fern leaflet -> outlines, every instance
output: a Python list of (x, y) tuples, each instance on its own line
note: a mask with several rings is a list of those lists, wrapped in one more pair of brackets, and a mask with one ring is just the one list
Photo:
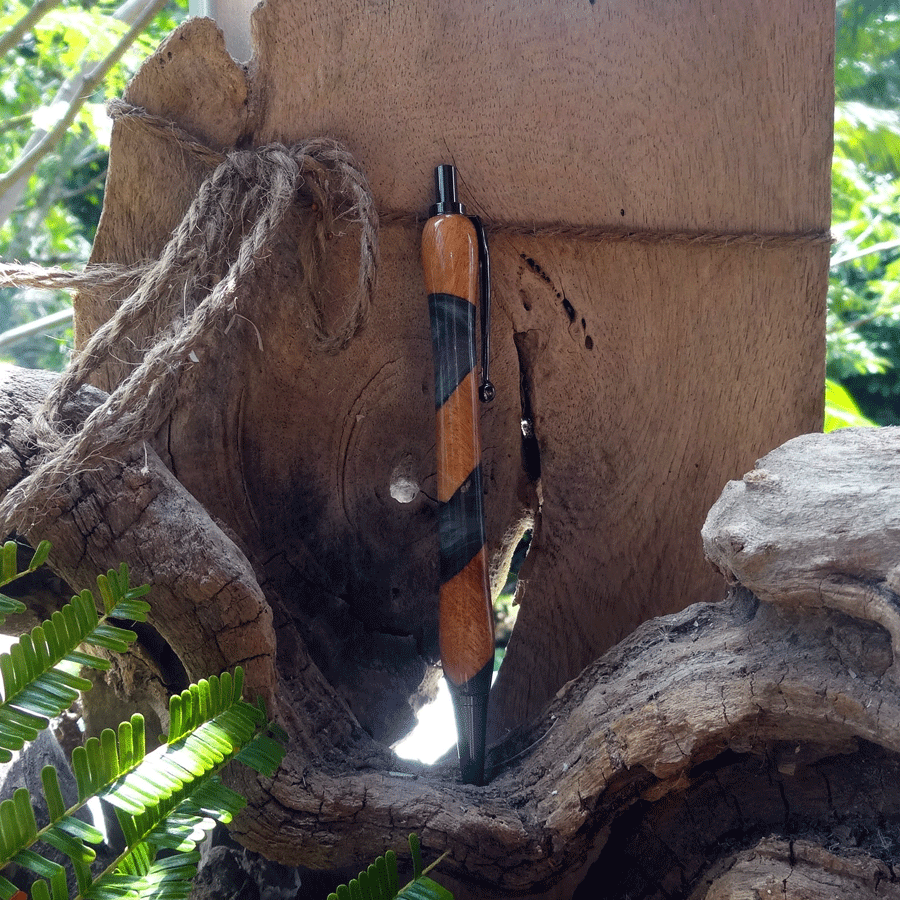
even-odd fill
[(413, 879), (402, 890), (398, 890), (398, 880), (396, 854), (390, 849), (348, 884), (339, 886), (336, 891), (328, 895), (327, 900), (454, 900), (450, 891), (430, 878), (426, 874), (445, 857), (446, 853), (433, 863), (427, 869), (423, 869), (419, 837), (413, 833), (408, 838), (413, 864)]
[[(34, 552), (32, 559), (27, 568), (19, 573), (17, 566), (18, 544), (11, 540), (5, 542), (0, 550), (0, 587), (4, 587), (11, 582), (24, 575), (35, 571), (45, 562), (52, 547), (48, 541), (42, 541)], [(16, 599), (0, 594), (0, 623), (4, 622), (7, 616), (24, 612), (26, 608), (25, 604)]]
[[(82, 666), (103, 670), (109, 667), (109, 661), (77, 649), (82, 643), (122, 652), (137, 638), (134, 632), (111, 624), (108, 620), (114, 618), (145, 621), (149, 605), (139, 599), (149, 590), (148, 586), (130, 587), (127, 566), (123, 563), (118, 572), (112, 570), (97, 579), (104, 610), (99, 616), (93, 594), (88, 589), (81, 592), (48, 620), (20, 637), (8, 653), (0, 654), (0, 676), (2, 680), (4, 700), (0, 707), (0, 762), (8, 762), (26, 741), (34, 740), (38, 732), (47, 727), (50, 719), (61, 714), (92, 683), (78, 674)], [(6, 549), (12, 542), (7, 542), (0, 556), (2, 566), (6, 565)]]

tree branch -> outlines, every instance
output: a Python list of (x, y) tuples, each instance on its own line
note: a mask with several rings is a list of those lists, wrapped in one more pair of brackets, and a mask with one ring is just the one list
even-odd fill
[(73, 310), (69, 308), (54, 312), (40, 318), (0, 333), (0, 351), (36, 335), (43, 331), (70, 326), (73, 318)]
[(49, 11), (59, 5), (60, 0), (37, 0), (32, 7), (16, 24), (0, 37), (0, 56), (4, 55), (20, 43), (25, 34)]
[(6, 221), (21, 198), (28, 178), (42, 159), (48, 155), (62, 138), (77, 115), (80, 108), (151, 20), (168, 0), (130, 0), (113, 13), (114, 17), (132, 25), (108, 55), (98, 62), (86, 56), (78, 74), (64, 82), (52, 101), (52, 105), (65, 105), (66, 111), (50, 131), (38, 130), (33, 133), (16, 162), (0, 178), (0, 224)]

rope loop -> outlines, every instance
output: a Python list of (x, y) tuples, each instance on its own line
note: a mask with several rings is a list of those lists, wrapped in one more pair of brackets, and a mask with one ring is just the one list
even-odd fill
[[(117, 287), (128, 292), (113, 316), (94, 332), (49, 393), (30, 425), (30, 437), (41, 452), (34, 470), (6, 494), (0, 506), (0, 522), (8, 531), (34, 522), (45, 504), (73, 474), (91, 468), (101, 459), (115, 458), (155, 434), (172, 410), (184, 368), (210, 340), (211, 335), (226, 333), (236, 314), (252, 320), (253, 276), (260, 262), (268, 256), (291, 208), (299, 208), (301, 225), (297, 243), (301, 283), (298, 292), (306, 302), (315, 342), (326, 353), (343, 349), (366, 322), (375, 287), (378, 253), (378, 218), (366, 177), (349, 152), (334, 140), (315, 139), (290, 147), (279, 144), (221, 154), (157, 260), (124, 271), (113, 267), (92, 267), (68, 282), (83, 290)], [(360, 226), (359, 293), (345, 321), (331, 330), (327, 323), (320, 287), (331, 238), (348, 224)], [(110, 357), (129, 344), (140, 348), (134, 369), (73, 434), (62, 412), (68, 401)], [(26, 277), (40, 275), (41, 286), (57, 286), (63, 279), (57, 269), (38, 273), (26, 266)], [(1, 266), (0, 283), (23, 283), (22, 267)]]

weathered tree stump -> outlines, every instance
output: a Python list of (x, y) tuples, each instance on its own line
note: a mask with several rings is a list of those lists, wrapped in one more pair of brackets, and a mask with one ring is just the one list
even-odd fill
[[(290, 632), (271, 627), (267, 604), (239, 552), (148, 449), (71, 480), (34, 530), (56, 542), (54, 565), (74, 584), (128, 556), (136, 578), (154, 583), (152, 623), (169, 642), (196, 635), (185, 658), (190, 678), (220, 667), (236, 645), (254, 649), (242, 658), (253, 688), (261, 692), (292, 736), (291, 752), (273, 782), (244, 783), (254, 806), (237, 827), (244, 843), (286, 863), (328, 868), (356, 865), (417, 830), (428, 849), (453, 851), (441, 868), (463, 897), (568, 896), (601, 896), (613, 898), (740, 898), (773, 883), (788, 897), (898, 897), (892, 866), (900, 860), (900, 688), (890, 674), (895, 660), (891, 635), (872, 615), (849, 615), (842, 581), (823, 579), (819, 562), (806, 568), (820, 602), (811, 604), (797, 582), (796, 601), (762, 602), (739, 584), (720, 604), (695, 604), (682, 612), (646, 623), (563, 688), (541, 717), (492, 748), (487, 788), (459, 785), (451, 763), (431, 769), (399, 761), (366, 734)], [(873, 582), (893, 566), (888, 537), (868, 515), (896, 483), (895, 431), (874, 430), (797, 438), (760, 462), (785, 499), (767, 512), (754, 493), (760, 474), (729, 485), (704, 530), (708, 552), (733, 541), (749, 514), (739, 501), (723, 512), (730, 495), (748, 496), (758, 545), (768, 547), (752, 571), (758, 585), (788, 564), (777, 541), (793, 506), (810, 539), (808, 560), (817, 560), (823, 540), (846, 518), (851, 501), (857, 508), (850, 561), (865, 558)], [(24, 426), (52, 376), (9, 369), (0, 390), (0, 419), (5, 425), (0, 457), (0, 485), (8, 490), (35, 459)], [(813, 486), (836, 493), (849, 472), (860, 472), (860, 447), (874, 460), (866, 485), (811, 517), (801, 501)], [(141, 552), (149, 536), (164, 526), (171, 536), (166, 554)], [(75, 423), (103, 394), (86, 389), (69, 413)], [(291, 653), (296, 663), (292, 681), (276, 674), (280, 653)], [(793, 570), (805, 570), (795, 544), (786, 544)], [(232, 610), (230, 629), (213, 618)], [(223, 590), (231, 590), (231, 603), (218, 606)], [(847, 568), (834, 553), (831, 566)]]

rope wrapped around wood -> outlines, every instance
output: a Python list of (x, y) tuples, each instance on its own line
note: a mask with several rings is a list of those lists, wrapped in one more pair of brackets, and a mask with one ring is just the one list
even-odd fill
[[(23, 264), (0, 264), (0, 284), (126, 294), (126, 299), (78, 352), (31, 424), (34, 443), (44, 454), (34, 471), (7, 494), (0, 505), (0, 526), (7, 531), (35, 520), (42, 506), (71, 476), (152, 436), (170, 413), (184, 366), (213, 329), (227, 330), (235, 316), (242, 316), (241, 297), (252, 297), (254, 291), (241, 289), (267, 254), (289, 210), (297, 203), (304, 214), (297, 244), (301, 276), (298, 292), (305, 301), (316, 344), (325, 352), (343, 349), (366, 321), (374, 292), (377, 268), (379, 215), (365, 175), (347, 150), (333, 140), (314, 139), (290, 148), (277, 144), (225, 153), (212, 149), (175, 123), (119, 99), (109, 103), (109, 114), (120, 123), (172, 141), (199, 162), (215, 168), (203, 182), (192, 204), (157, 260), (132, 266), (93, 265), (80, 272)], [(486, 226), (493, 235), (566, 238), (587, 241), (699, 245), (714, 247), (745, 246), (759, 250), (831, 244), (829, 232), (787, 233), (727, 233), (704, 231), (647, 231), (554, 223), (493, 221)], [(360, 253), (357, 297), (345, 321), (333, 331), (328, 329), (320, 291), (328, 240), (346, 224), (360, 225)], [(91, 415), (74, 434), (63, 423), (62, 407), (100, 366), (132, 335), (148, 331), (152, 340), (129, 377)], [(381, 225), (421, 228), (423, 216), (400, 211), (382, 210)]]
[[(249, 280), (268, 254), (289, 210), (296, 205), (300, 207), (302, 227), (296, 238), (301, 277), (298, 293), (308, 304), (314, 337), (322, 350), (335, 351), (347, 345), (366, 320), (376, 281), (378, 217), (366, 178), (350, 154), (334, 140), (314, 139), (290, 148), (278, 144), (225, 154), (203, 184), (157, 261), (134, 267), (94, 266), (80, 274), (13, 266), (0, 267), (0, 282), (81, 289), (118, 288), (130, 291), (113, 316), (98, 329), (72, 360), (30, 425), (30, 437), (43, 453), (35, 469), (6, 494), (0, 506), (0, 524), (7, 532), (34, 523), (40, 511), (70, 476), (118, 455), (156, 433), (171, 411), (183, 370), (213, 333), (225, 333), (234, 317), (251, 312), (241, 307), (254, 293)], [(327, 245), (336, 232), (351, 222), (360, 226), (360, 260), (357, 298), (343, 324), (329, 332), (320, 298), (321, 276), (326, 270)], [(151, 343), (132, 372), (73, 434), (63, 420), (62, 408), (124, 341), (139, 330), (145, 332), (151, 322)]]

